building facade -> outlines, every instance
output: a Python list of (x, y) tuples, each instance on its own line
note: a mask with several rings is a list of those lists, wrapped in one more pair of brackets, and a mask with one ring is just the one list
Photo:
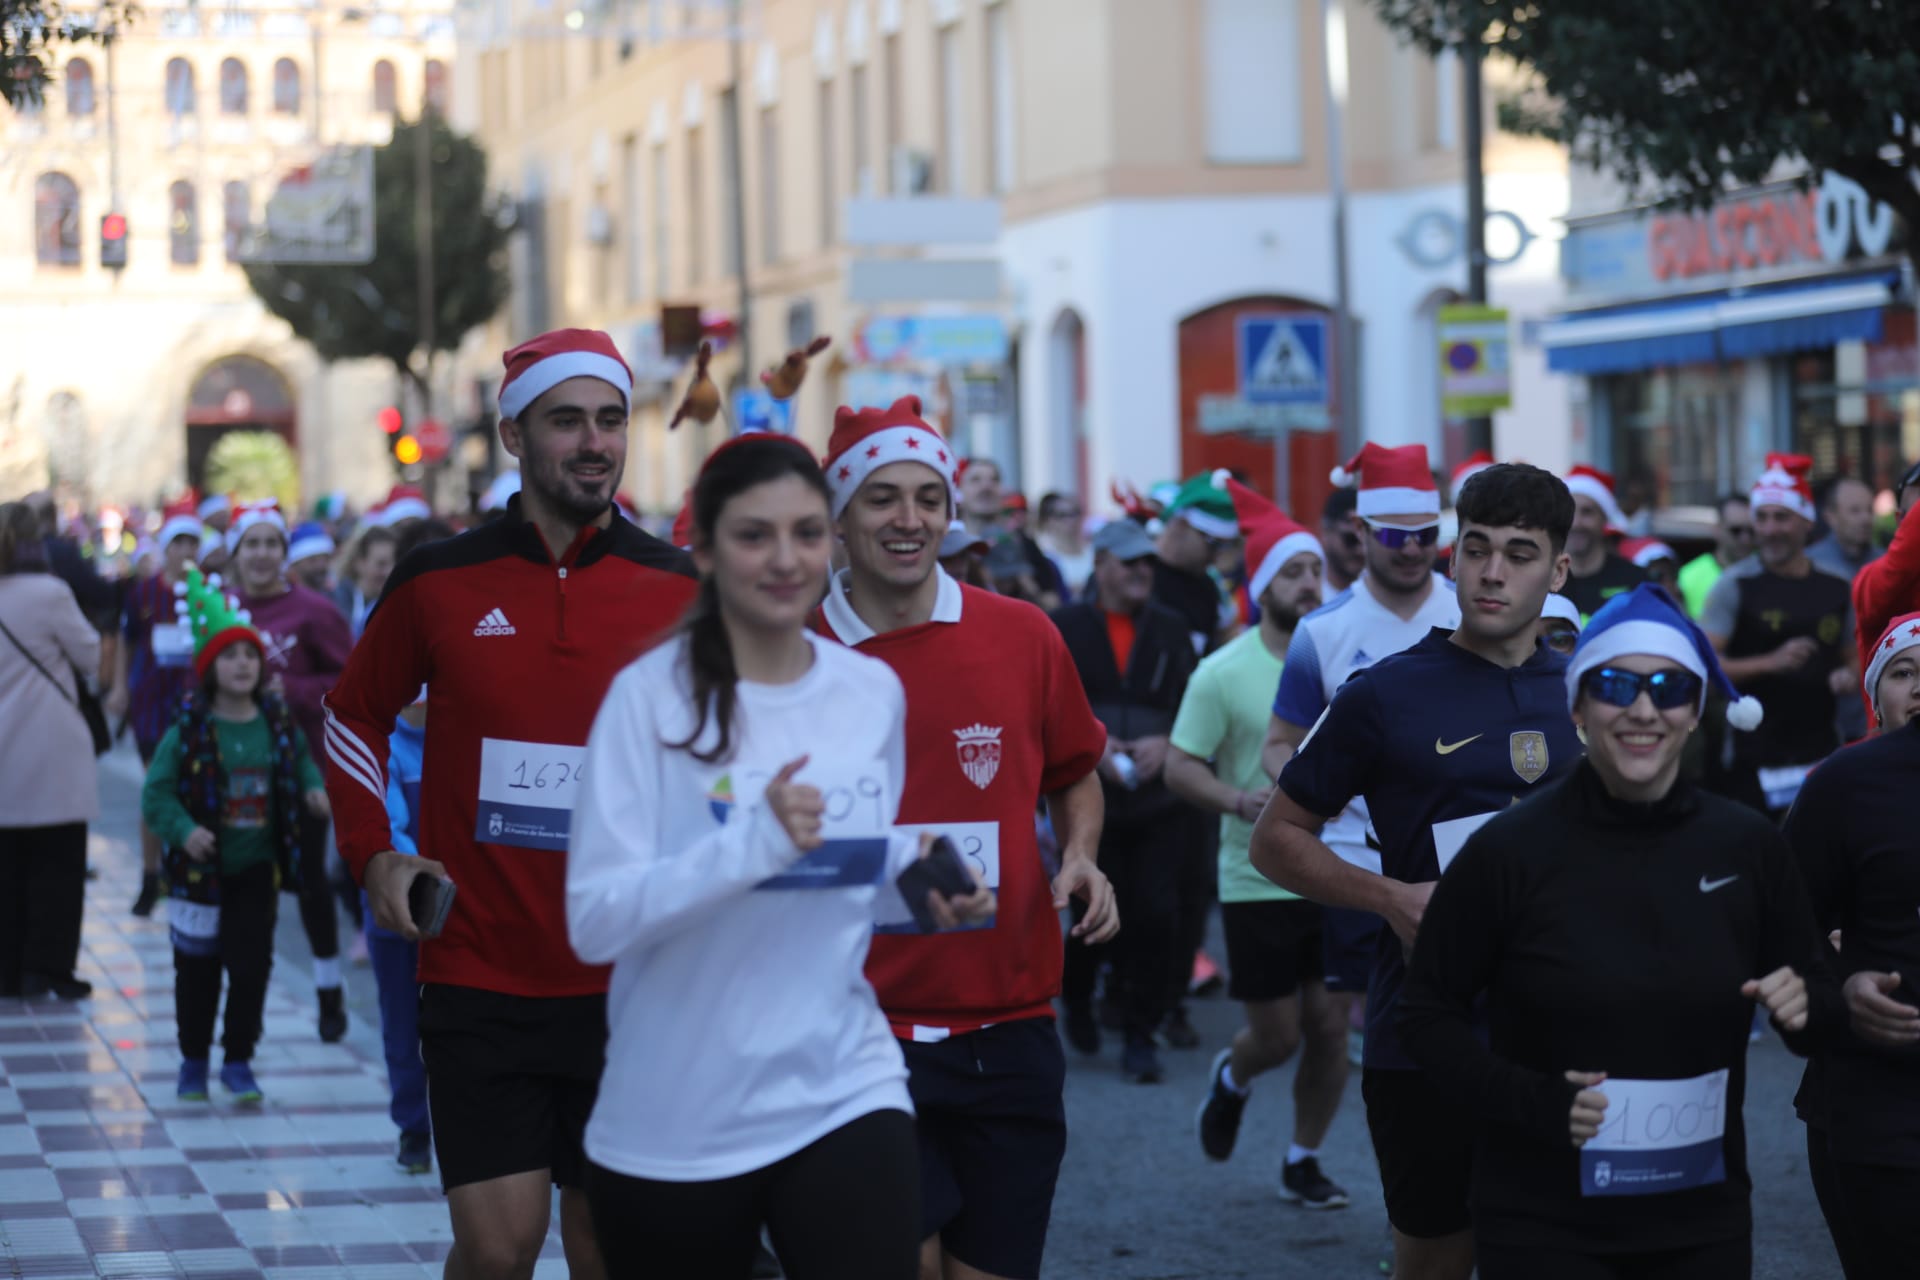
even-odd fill
[[(665, 431), (684, 363), (661, 356), (658, 318), (663, 304), (696, 305), (722, 334), (744, 314), (758, 368), (814, 332), (836, 338), (795, 405), (796, 429), (824, 442), (834, 406), (919, 391), (966, 452), (996, 456), (1026, 492), (1065, 488), (1101, 500), (1114, 480), (1140, 485), (1216, 465), (1240, 466), (1263, 486), (1273, 477), (1274, 426), (1303, 427), (1292, 449), (1301, 475), (1330, 464), (1340, 361), (1325, 320), (1336, 292), (1321, 7), (1312, 0), (759, 0), (732, 26), (726, 3), (638, 0), (612, 7), (497, 0), (462, 11), (457, 85), (501, 180), (523, 209), (515, 252), (515, 302), (484, 346), (491, 353), (544, 328), (568, 323), (609, 329), (643, 378), (629, 484), (643, 506), (671, 510), (718, 429)], [(1465, 289), (1458, 70), (1400, 47), (1359, 0), (1335, 8), (1344, 22), (1350, 300), (1358, 328), (1358, 421), (1365, 439), (1429, 444), (1439, 465), (1461, 438), (1441, 420), (1436, 309)], [(1490, 295), (1522, 321), (1543, 318), (1561, 298), (1553, 237), (1567, 206), (1567, 163), (1558, 148), (1496, 133), (1488, 113), (1487, 194), (1497, 218)], [(1514, 344), (1513, 406), (1494, 421), (1501, 452), (1558, 467), (1567, 462), (1567, 394), (1535, 345)], [(1316, 408), (1235, 413), (1237, 384), (1283, 354), (1323, 389)], [(477, 406), (499, 373), (493, 353), (464, 368)], [(736, 339), (718, 357), (722, 382), (750, 386)], [(1267, 348), (1236, 357), (1237, 334), (1266, 335)], [(884, 218), (859, 197), (901, 198)], [(1523, 227), (1532, 239), (1501, 246), (1498, 230)], [(1308, 335), (1275, 349), (1274, 333)]]
[[(413, 118), (427, 95), (445, 101), (453, 42), (447, 5), (266, 7), (239, 1), (218, 6), (144, 5), (130, 27), (109, 43), (62, 47), (39, 106), (0, 112), (0, 185), (13, 209), (0, 223), (0, 458), (10, 492), (54, 481), (74, 499), (152, 503), (203, 481), (206, 455), (222, 433), (263, 429), (283, 435), (299, 460), (307, 497), (341, 489), (364, 502), (390, 485), (393, 471), (374, 414), (397, 395), (391, 369), (368, 361), (325, 367), (252, 294), (238, 261), (247, 234), (277, 182), (331, 144), (378, 144), (388, 138), (395, 113)], [(124, 214), (125, 268), (103, 265), (103, 215)]]

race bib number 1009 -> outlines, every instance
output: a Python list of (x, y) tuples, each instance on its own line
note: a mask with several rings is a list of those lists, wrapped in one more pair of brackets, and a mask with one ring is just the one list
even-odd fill
[(480, 842), (565, 852), (586, 753), (584, 747), (494, 739), (483, 739), (475, 837)]

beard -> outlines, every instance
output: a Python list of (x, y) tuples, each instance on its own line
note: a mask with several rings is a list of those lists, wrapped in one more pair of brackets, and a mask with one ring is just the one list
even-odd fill
[(1296, 598), (1286, 601), (1268, 601), (1262, 605), (1263, 611), (1269, 612), (1275, 625), (1285, 631), (1293, 631), (1302, 619), (1320, 606), (1321, 602), (1317, 596)]
[[(622, 471), (616, 458), (601, 454), (575, 454), (542, 462), (540, 466), (526, 469), (523, 480), (525, 486), (534, 490), (549, 509), (583, 526), (597, 519), (611, 506), (622, 477)], [(603, 464), (607, 469), (605, 479), (591, 484), (584, 483), (572, 473), (571, 466), (582, 463)]]

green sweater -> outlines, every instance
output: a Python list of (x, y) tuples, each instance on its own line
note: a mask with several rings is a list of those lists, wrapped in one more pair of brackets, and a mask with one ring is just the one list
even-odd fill
[[(221, 872), (234, 873), (275, 858), (272, 826), (272, 740), (265, 715), (258, 715), (240, 723), (215, 716), (213, 722), (221, 763), (226, 776), (220, 824), (216, 832)], [(179, 798), (178, 779), (181, 751), (177, 725), (169, 728), (157, 747), (143, 786), (141, 811), (148, 828), (166, 845), (180, 849), (197, 824)], [(304, 737), (295, 731), (301, 791), (321, 788), (325, 783), (309, 755)]]

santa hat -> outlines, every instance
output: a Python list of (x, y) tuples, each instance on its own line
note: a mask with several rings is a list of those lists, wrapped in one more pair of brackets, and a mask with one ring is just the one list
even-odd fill
[(1582, 629), (1582, 619), (1578, 607), (1567, 597), (1558, 593), (1550, 593), (1543, 603), (1540, 616), (1544, 619), (1548, 618), (1570, 622), (1578, 632)]
[(1478, 450), (1471, 454), (1456, 466), (1450, 475), (1450, 489), (1456, 504), (1464, 485), (1475, 475), (1496, 464), (1492, 454), (1486, 450)]
[(234, 507), (231, 500), (226, 494), (211, 494), (198, 503), (195, 513), (204, 524), (210, 522), (217, 516), (230, 513)]
[(511, 497), (521, 490), (521, 473), (516, 469), (502, 471), (489, 485), (481, 501), (481, 510), (490, 512), (506, 510)]
[(163, 551), (176, 539), (188, 536), (194, 540), (196, 556), (204, 528), (195, 514), (188, 514), (170, 516), (161, 527), (155, 545)]
[(1570, 660), (1566, 678), (1570, 710), (1577, 701), (1583, 674), (1627, 655), (1644, 655), (1668, 659), (1700, 677), (1703, 685), (1697, 710), (1704, 708), (1708, 688), (1716, 689), (1728, 699), (1727, 721), (1736, 730), (1753, 730), (1762, 722), (1762, 707), (1756, 698), (1740, 695), (1726, 675), (1708, 638), (1664, 588), (1650, 583), (1643, 583), (1609, 600), (1591, 617)]
[(1180, 518), (1207, 537), (1219, 539), (1233, 539), (1240, 534), (1234, 503), (1226, 488), (1231, 474), (1222, 469), (1194, 476), (1181, 485), (1161, 512), (1163, 519)]
[(431, 518), (432, 511), (423, 491), (415, 486), (396, 484), (390, 491), (386, 501), (369, 516), (373, 523), (390, 527), (404, 520)]
[(316, 556), (331, 555), (336, 549), (335, 544), (322, 525), (316, 522), (307, 522), (293, 528), (290, 534), (287, 561), (291, 563)]
[(241, 539), (249, 528), (264, 524), (270, 526), (279, 532), (284, 544), (287, 533), (287, 524), (275, 498), (241, 504), (235, 512), (226, 535), (227, 549), (231, 552), (237, 549)]
[(1628, 522), (1614, 495), (1614, 477), (1609, 473), (1587, 465), (1575, 465), (1564, 481), (1573, 496), (1586, 496), (1602, 508), (1610, 528), (1623, 529)]
[(1881, 717), (1876, 687), (1887, 666), (1901, 653), (1920, 647), (1920, 611), (1894, 618), (1879, 639), (1865, 674), (1864, 684), (1877, 720)]
[(1312, 553), (1324, 561), (1325, 553), (1317, 536), (1293, 520), (1274, 504), (1229, 476), (1225, 483), (1237, 516), (1238, 525), (1246, 540), (1245, 555), (1249, 569), (1248, 594), (1256, 603), (1278, 572), (1294, 555)]
[(183, 581), (174, 586), (176, 615), (190, 626), (194, 642), (194, 665), (197, 677), (204, 680), (220, 652), (234, 644), (244, 641), (264, 650), (263, 638), (251, 622), (251, 614), (221, 590), (222, 583), (218, 574), (203, 577), (198, 567), (189, 567)]
[(1655, 538), (1643, 537), (1622, 540), (1619, 547), (1619, 554), (1641, 568), (1645, 568), (1662, 559), (1678, 561), (1677, 553), (1667, 544)]
[(1751, 504), (1756, 510), (1763, 505), (1782, 507), (1810, 521), (1817, 517), (1810, 482), (1813, 460), (1805, 455), (1769, 453), (1766, 457), (1765, 468), (1751, 491)]
[(633, 381), (631, 371), (606, 332), (585, 329), (562, 329), (545, 333), (504, 353), (505, 372), (498, 395), (499, 412), (503, 418), (516, 418), (541, 395), (562, 382), (577, 377), (593, 377), (608, 383), (621, 394), (624, 403), (630, 410)]
[(313, 518), (317, 521), (327, 522), (338, 521), (344, 516), (347, 505), (347, 496), (343, 490), (334, 490), (316, 499), (312, 509)]
[(832, 512), (837, 519), (853, 496), (874, 470), (899, 461), (921, 462), (947, 482), (951, 493), (956, 484), (954, 455), (938, 432), (922, 418), (919, 397), (910, 395), (900, 398), (886, 409), (840, 407), (836, 413), (825, 462), (825, 473), (833, 493)]
[(1394, 514), (1439, 512), (1440, 504), (1425, 445), (1413, 444), (1389, 448), (1368, 442), (1344, 467), (1335, 467), (1329, 476), (1332, 484), (1343, 489), (1358, 486), (1356, 513), (1364, 518)]

